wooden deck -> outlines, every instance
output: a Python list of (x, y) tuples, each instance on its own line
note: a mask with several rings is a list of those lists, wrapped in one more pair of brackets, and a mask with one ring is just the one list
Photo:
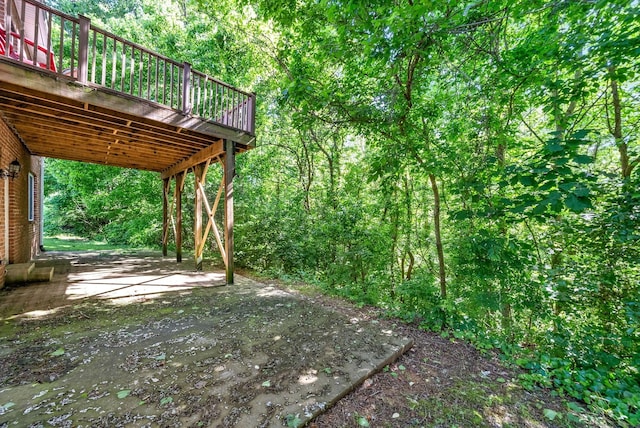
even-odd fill
[[(255, 95), (245, 92), (191, 69), (189, 64), (174, 61), (91, 25), (87, 18), (68, 16), (32, 0), (24, 0), (19, 11), (5, 6), (4, 20), (0, 22), (4, 43), (0, 57), (0, 113), (33, 155), (162, 172), (170, 177), (172, 168), (184, 170), (223, 153), (223, 140), (234, 141), (238, 152), (254, 147)], [(29, 21), (28, 16), (39, 17)]]
[[(190, 64), (175, 61), (92, 25), (89, 18), (68, 16), (35, 0), (0, 0), (0, 97), (0, 116), (12, 129), (32, 155), (159, 172), (163, 182), (163, 253), (167, 253), (167, 244), (172, 231), (176, 244), (177, 261), (181, 261), (182, 229), (181, 201), (186, 175), (193, 171), (195, 178), (195, 263), (201, 268), (206, 239), (212, 230), (226, 266), (228, 283), (233, 283), (233, 178), (235, 174), (235, 154), (255, 147), (255, 94), (246, 92), (192, 69)], [(218, 162), (223, 168), (223, 177), (214, 204), (210, 205), (204, 192), (207, 169)], [(224, 237), (220, 236), (214, 215), (223, 194), (225, 216)]]

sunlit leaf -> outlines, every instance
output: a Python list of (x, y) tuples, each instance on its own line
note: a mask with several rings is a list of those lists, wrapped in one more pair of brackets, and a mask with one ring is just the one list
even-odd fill
[(54, 357), (60, 356), (65, 354), (65, 350), (62, 348), (58, 348), (58, 349), (54, 351), (50, 354), (53, 358)]
[(553, 421), (558, 415), (558, 412), (555, 411), (547, 408), (543, 410), (543, 413), (546, 418)]
[(117, 397), (121, 399), (125, 398), (130, 395), (131, 390), (127, 390), (129, 389), (125, 390), (121, 390), (117, 393)]

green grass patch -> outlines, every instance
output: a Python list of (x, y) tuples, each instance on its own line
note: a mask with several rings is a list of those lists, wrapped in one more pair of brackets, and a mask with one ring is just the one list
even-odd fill
[(44, 237), (43, 244), (47, 251), (99, 251), (103, 250), (125, 252), (133, 250), (143, 250), (143, 248), (133, 248), (120, 245), (113, 245), (103, 241), (96, 241), (74, 236), (59, 235), (54, 237)]

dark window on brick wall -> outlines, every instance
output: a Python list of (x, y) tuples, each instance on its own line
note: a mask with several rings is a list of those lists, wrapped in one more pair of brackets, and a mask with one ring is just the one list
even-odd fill
[(34, 176), (31, 172), (28, 175), (28, 221), (34, 221), (35, 197), (35, 183)]

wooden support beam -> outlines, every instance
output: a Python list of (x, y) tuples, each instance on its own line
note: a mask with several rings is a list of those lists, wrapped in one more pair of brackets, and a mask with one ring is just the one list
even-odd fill
[(162, 252), (163, 256), (167, 256), (168, 252), (167, 250), (168, 246), (168, 240), (169, 218), (169, 211), (168, 196), (170, 188), (171, 182), (171, 178), (164, 178), (163, 181), (163, 226)]
[[(187, 170), (172, 177), (163, 179), (163, 227), (162, 242), (163, 256), (167, 256), (168, 252), (168, 246), (170, 227), (173, 231), (176, 245), (176, 259), (178, 263), (182, 262), (182, 195), (184, 187)], [(175, 179), (175, 186), (171, 200), (171, 205), (169, 202), (171, 191), (171, 181)], [(176, 211), (176, 215), (174, 219), (174, 206)]]
[(164, 170), (161, 174), (162, 178), (170, 177), (188, 169), (194, 166), (221, 155), (224, 151), (223, 144), (223, 140), (217, 140), (212, 144), (189, 157)]
[(175, 201), (176, 203), (176, 228), (175, 232), (176, 246), (176, 261), (181, 264), (182, 260), (182, 193), (184, 189), (185, 180), (187, 172), (186, 171), (176, 175)]
[(223, 246), (219, 231), (215, 222), (215, 214), (224, 186), (224, 181), (221, 182), (213, 207), (211, 208), (205, 193), (204, 185), (200, 184), (200, 189), (203, 195), (203, 202), (204, 202), (208, 217), (207, 225), (204, 232), (200, 250), (203, 251), (210, 230), (213, 230), (217, 245), (222, 257), (222, 258), (226, 266), (226, 256), (224, 246)]
[(194, 166), (195, 201), (194, 218), (194, 241), (195, 251), (194, 255), (195, 259), (195, 266), (196, 270), (201, 271), (203, 268), (203, 256), (204, 246), (202, 214), (203, 200), (205, 195), (201, 188), (204, 188), (204, 184), (206, 180), (206, 175), (210, 160), (210, 159), (205, 162)]
[(223, 171), (224, 176), (225, 192), (224, 206), (225, 210), (225, 222), (224, 235), (226, 259), (226, 283), (231, 286), (234, 282), (234, 259), (233, 255), (234, 251), (233, 231), (234, 221), (233, 198), (233, 179), (235, 175), (235, 143), (230, 140), (225, 140), (225, 155)]

